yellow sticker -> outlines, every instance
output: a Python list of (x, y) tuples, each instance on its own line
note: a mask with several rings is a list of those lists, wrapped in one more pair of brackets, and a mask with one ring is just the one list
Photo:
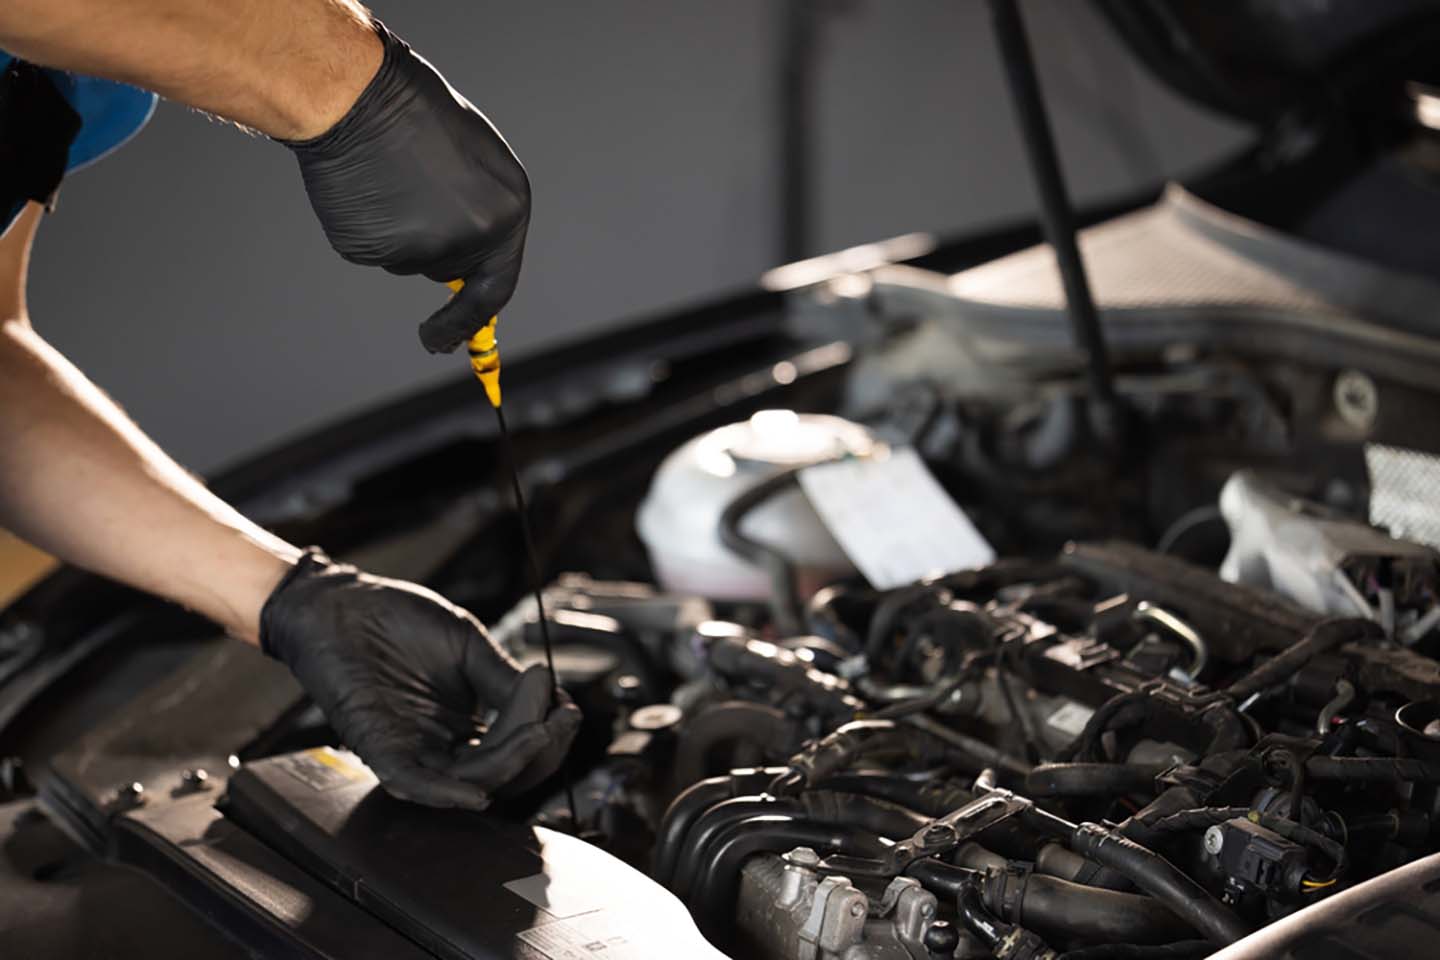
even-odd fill
[(317, 791), (329, 790), (365, 779), (367, 770), (349, 754), (339, 752), (327, 747), (311, 749), (282, 758), (280, 762), (288, 773)]

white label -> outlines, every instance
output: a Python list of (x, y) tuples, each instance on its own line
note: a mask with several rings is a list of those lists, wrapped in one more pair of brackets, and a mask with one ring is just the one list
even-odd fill
[(1072, 701), (1063, 705), (1047, 718), (1047, 724), (1056, 729), (1071, 736), (1078, 736), (1084, 729), (1094, 711), (1083, 705)]
[(822, 521), (866, 579), (877, 589), (892, 589), (928, 577), (991, 564), (995, 558), (994, 550), (938, 483), (913, 448), (901, 448), (883, 457), (837, 461), (808, 468), (799, 474), (800, 484)]
[(555, 882), (557, 878), (541, 873), (503, 883), (505, 888), (555, 916), (561, 918), (593, 912), (598, 908), (595, 892), (582, 883), (572, 882), (567, 884)]
[(545, 924), (517, 934), (517, 938), (551, 960), (654, 960), (655, 954), (641, 949), (625, 934), (619, 931), (610, 914), (602, 910)]

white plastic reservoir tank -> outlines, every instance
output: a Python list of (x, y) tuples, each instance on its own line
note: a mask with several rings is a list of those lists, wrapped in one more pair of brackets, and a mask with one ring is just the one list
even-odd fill
[[(722, 513), (736, 497), (779, 472), (844, 456), (870, 457), (881, 445), (867, 428), (837, 417), (768, 409), (754, 414), (748, 421), (727, 425), (695, 438), (669, 455), (659, 468), (637, 516), (637, 532), (648, 549), (659, 583), (671, 591), (729, 600), (763, 600), (770, 595), (770, 581), (765, 571), (733, 554), (722, 543), (717, 529)], [(817, 583), (856, 573), (854, 568), (797, 486), (778, 493), (749, 512), (741, 522), (741, 533), (780, 551), (795, 564), (801, 583)]]

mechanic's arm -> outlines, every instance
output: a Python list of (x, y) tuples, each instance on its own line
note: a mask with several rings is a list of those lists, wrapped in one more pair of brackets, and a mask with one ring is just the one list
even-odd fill
[(126, 81), (282, 139), (296, 154), (312, 205), (333, 247), (349, 261), (442, 282), (463, 278), (465, 288), (420, 325), (421, 342), (431, 351), (453, 351), (507, 304), (518, 280), (529, 221), (530, 184), (523, 168), (497, 130), (430, 65), (351, 0), (0, 0), (0, 47), (39, 65)]
[(383, 48), (363, 8), (352, 0), (7, 0), (0, 4), (0, 48), (41, 65), (128, 82), (282, 139), (303, 140), (323, 134), (347, 112), (381, 65)]
[[(523, 674), (471, 615), (417, 585), (373, 577), (309, 551), (303, 552), (248, 521), (165, 455), (92, 383), (31, 328), (25, 302), (25, 266), (41, 207), (31, 203), (0, 241), (0, 524), (64, 560), (191, 607), (288, 665), (343, 739), (372, 766), (392, 794), (434, 805), (483, 809), (497, 789), (526, 789), (556, 770), (579, 724), (579, 713), (566, 700), (550, 711), (550, 676), (538, 666)], [(492, 707), (500, 716), (487, 732), (476, 721)]]
[(80, 566), (170, 598), (209, 617), (239, 638), (257, 644), (260, 609), (271, 590), (301, 552), (257, 527), (213, 495), (154, 445), (115, 405), (31, 328), (25, 309), (22, 266), (40, 208), (32, 203), (0, 242), (0, 275), (3, 279), (4, 334), (0, 342), (0, 515), (10, 529), (35, 545)]

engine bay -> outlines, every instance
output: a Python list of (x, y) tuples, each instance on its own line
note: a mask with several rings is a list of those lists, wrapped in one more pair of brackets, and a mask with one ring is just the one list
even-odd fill
[[(1267, 957), (1280, 933), (1334, 950), (1397, 944), (1440, 914), (1428, 895), (1440, 872), (1440, 566), (1428, 523), (1440, 479), (1427, 370), (1436, 341), (1345, 320), (1315, 331), (1226, 302), (1193, 304), (1184, 318), (1148, 301), (1113, 315), (1119, 417), (1098, 421), (1059, 308), (1022, 282), (1033, 254), (1018, 237), (998, 262), (996, 240), (927, 255), (900, 245), (787, 268), (769, 290), (621, 338), (604, 373), (579, 375), (575, 356), (515, 367), (508, 403), (546, 584), (542, 600), (560, 682), (586, 715), (566, 773), (474, 816), (389, 799), (282, 670), (180, 611), (62, 577), (5, 614), (19, 694), (0, 699), (1, 797), (15, 809), (38, 807), (89, 858), (139, 870), (233, 940), (269, 955), (567, 958), (719, 955), (774, 960), (1207, 957), (1233, 943)], [(234, 481), (230, 495), (293, 541), (320, 543), (369, 570), (421, 581), (475, 612), (522, 665), (543, 659), (539, 610), (516, 563), (521, 540), (503, 474), (463, 480), (498, 454), (469, 385), (312, 442)], [(1175, 188), (1157, 204), (1098, 226), (1122, 259), (1215, 215)], [(862, 485), (837, 502), (815, 480), (836, 467), (900, 484), (881, 497)], [(1264, 301), (1255, 278), (1198, 287)], [(22, 894), (47, 893), (49, 863), (29, 865)], [(1107, 260), (1092, 258), (1102, 298)]]
[[(1171, 944), (1166, 956), (1203, 956), (1305, 906), (1433, 851), (1439, 673), (1428, 611), (1401, 602), (1393, 629), (1420, 635), (1412, 645), (1395, 644), (1373, 618), (1314, 614), (1268, 592), (1230, 583), (1195, 565), (1123, 542), (1073, 544), (1048, 561), (1006, 561), (889, 591), (831, 585), (806, 598), (803, 635), (778, 637), (769, 626), (714, 619), (699, 598), (667, 596), (644, 586), (570, 578), (548, 594), (546, 605), (571, 642), (607, 650), (621, 658), (615, 731), (602, 762), (576, 785), (580, 815), (594, 841), (651, 873), (688, 905), (706, 936), (736, 957), (1039, 957), (1096, 946)], [(1413, 600), (1429, 595), (1437, 570), (1373, 557)], [(670, 670), (680, 681), (662, 703), (642, 694)]]

